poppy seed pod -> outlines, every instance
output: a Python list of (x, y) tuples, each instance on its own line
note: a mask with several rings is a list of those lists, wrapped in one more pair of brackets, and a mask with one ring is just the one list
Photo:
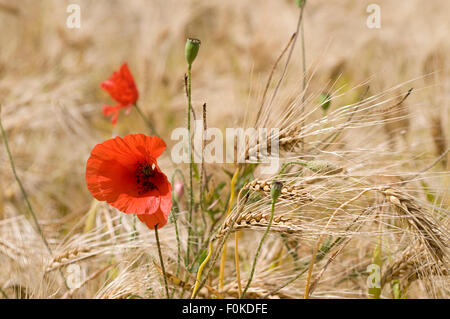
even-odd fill
[(189, 65), (191, 65), (195, 59), (198, 53), (201, 42), (200, 40), (193, 38), (188, 38), (186, 42), (185, 50), (185, 54), (186, 60)]
[(282, 183), (278, 181), (276, 181), (272, 183), (270, 192), (272, 200), (275, 201), (277, 200), (281, 193), (282, 187)]

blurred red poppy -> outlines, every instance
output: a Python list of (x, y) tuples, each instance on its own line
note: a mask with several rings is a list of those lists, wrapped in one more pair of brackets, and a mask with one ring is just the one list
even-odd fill
[(101, 83), (101, 88), (108, 92), (110, 95), (118, 104), (114, 106), (105, 105), (102, 107), (102, 111), (105, 116), (112, 116), (111, 121), (112, 124), (116, 124), (120, 109), (127, 108), (127, 112), (129, 112), (131, 108), (137, 101), (139, 96), (137, 88), (135, 84), (134, 79), (128, 67), (127, 63), (124, 63), (120, 68), (119, 72), (114, 72), (108, 80)]
[(88, 188), (93, 196), (100, 201), (105, 201), (112, 206), (127, 214), (134, 214), (152, 230), (158, 224), (158, 229), (164, 226), (167, 222), (172, 205), (171, 192), (171, 185), (166, 176), (157, 165), (157, 158), (162, 154), (166, 147), (165, 141), (155, 136), (150, 137), (142, 134), (131, 134), (123, 138), (119, 137), (113, 138), (95, 146), (87, 162), (86, 173), (86, 180)]

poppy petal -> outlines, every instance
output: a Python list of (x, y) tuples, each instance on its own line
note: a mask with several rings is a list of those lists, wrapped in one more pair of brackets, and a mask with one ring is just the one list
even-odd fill
[(143, 134), (132, 134), (124, 137), (124, 140), (131, 146), (139, 152), (146, 156), (150, 156), (153, 161), (157, 159), (164, 151), (166, 147), (166, 143), (160, 138), (156, 136), (147, 136)]
[[(171, 208), (171, 186), (166, 176), (162, 173), (157, 165), (155, 157), (159, 156), (165, 148), (165, 143), (159, 137), (149, 137), (142, 134), (133, 134), (123, 138), (119, 137), (113, 138), (95, 146), (87, 162), (86, 173), (86, 180), (88, 188), (94, 197), (101, 201), (105, 201), (123, 212), (130, 214), (153, 214), (160, 210), (168, 216)], [(142, 176), (140, 185), (137, 170), (141, 163), (154, 164), (155, 176), (149, 176), (147, 180), (149, 185), (142, 187)]]
[(160, 208), (163, 212), (168, 214), (171, 210), (172, 206), (172, 192), (171, 185), (168, 180), (166, 175), (161, 172), (160, 173), (159, 181), (157, 183), (160, 196)]
[(166, 225), (166, 224), (168, 220), (168, 214), (165, 214), (163, 211), (159, 210), (158, 211), (152, 214), (141, 214), (137, 215), (140, 221), (146, 224), (150, 229), (154, 229), (157, 224), (159, 229)]
[(100, 87), (109, 93), (110, 96), (121, 105), (125, 107), (135, 104), (137, 102), (139, 95), (134, 79), (129, 69), (127, 63), (123, 64), (118, 72), (114, 72), (109, 79), (101, 83)]

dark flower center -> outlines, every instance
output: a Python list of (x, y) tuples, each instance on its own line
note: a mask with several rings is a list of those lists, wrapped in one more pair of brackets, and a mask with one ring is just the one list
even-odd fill
[(138, 194), (141, 195), (156, 188), (155, 184), (152, 181), (153, 176), (154, 178), (155, 173), (154, 164), (150, 164), (146, 163), (138, 162), (137, 165), (135, 172), (136, 184), (137, 184)]

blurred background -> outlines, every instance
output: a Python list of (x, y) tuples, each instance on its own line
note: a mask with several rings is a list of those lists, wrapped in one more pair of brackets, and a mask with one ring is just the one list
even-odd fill
[[(140, 93), (139, 105), (169, 146), (173, 145), (169, 135), (173, 129), (185, 125), (186, 101), (184, 87), (185, 60), (184, 49), (186, 37), (197, 37), (203, 42), (193, 69), (193, 101), (195, 110), (200, 116), (202, 103), (207, 102), (209, 127), (236, 127), (255, 111), (273, 64), (295, 30), (299, 12), (294, 0), (229, 0), (225, 1), (197, 0), (136, 0), (130, 1), (108, 0), (87, 1), (41, 0), (0, 1), (0, 99), (2, 119), (18, 171), (45, 231), (49, 234), (51, 242), (64, 235), (90, 208), (92, 199), (85, 185), (84, 173), (86, 161), (93, 146), (111, 136), (139, 132), (148, 133), (144, 123), (134, 111), (127, 115), (121, 113), (118, 124), (114, 128), (101, 112), (101, 106), (113, 102), (99, 85), (125, 62), (129, 64)], [(384, 135), (364, 137), (385, 142), (408, 129), (408, 139), (399, 138), (395, 147), (409, 148), (414, 155), (430, 162), (447, 147), (450, 134), (449, 79), (450, 65), (448, 33), (450, 29), (450, 2), (438, 0), (370, 1), (348, 0), (308, 0), (304, 18), (304, 42), (308, 80), (307, 95), (340, 88), (344, 92), (368, 82), (370, 95), (404, 85), (393, 93), (402, 94), (411, 86), (415, 89), (407, 101), (410, 123), (387, 128)], [(11, 172), (6, 152), (2, 145), (0, 153), (0, 221), (26, 214), (23, 198)], [(286, 101), (301, 93), (302, 79), (301, 47), (298, 42), (280, 94)], [(366, 24), (368, 15), (367, 6), (373, 2), (381, 7), (381, 28), (370, 29)], [(81, 11), (81, 28), (71, 28), (66, 26), (68, 4), (79, 4)], [(333, 101), (331, 109), (353, 102), (360, 92), (356, 91)], [(170, 171), (172, 167), (165, 153), (161, 166)], [(319, 103), (313, 98), (310, 104)]]

